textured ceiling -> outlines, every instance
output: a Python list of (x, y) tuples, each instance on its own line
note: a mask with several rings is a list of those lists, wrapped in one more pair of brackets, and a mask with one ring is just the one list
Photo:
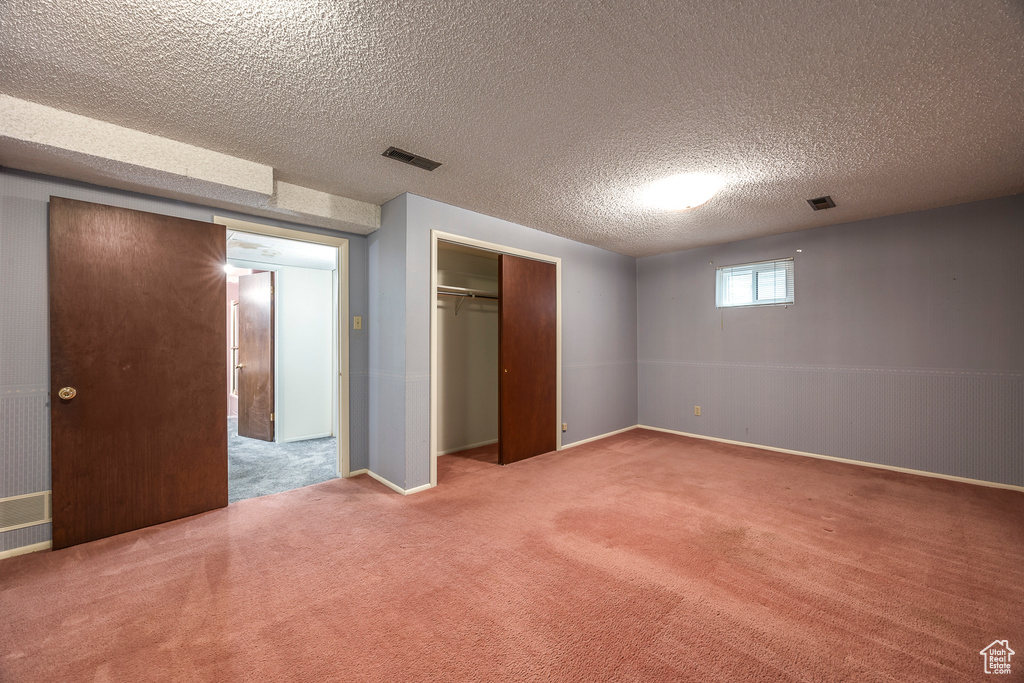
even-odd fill
[[(406, 191), (628, 254), (643, 255), (1021, 192), (1024, 187), (1024, 7), (1020, 0), (838, 1), (809, 0), (617, 2), (340, 2), (329, 0), (4, 0), (0, 4), (0, 92), (271, 166), (279, 180), (378, 205)], [(635, 198), (648, 181), (688, 171), (721, 173), (729, 180), (720, 194), (694, 212), (674, 213), (641, 209)], [(391, 144), (444, 163), (431, 173), (379, 156)], [(831, 193), (838, 208), (813, 213), (804, 200)]]

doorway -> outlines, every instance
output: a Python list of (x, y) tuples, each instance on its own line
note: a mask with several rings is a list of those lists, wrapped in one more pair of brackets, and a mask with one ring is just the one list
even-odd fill
[(430, 425), (431, 485), (437, 485), (437, 456), (455, 453), (474, 460), (504, 464), (561, 448), (561, 352), (560, 259), (434, 230), (431, 234), (431, 380)]
[(229, 498), (231, 502), (314, 484), (348, 474), (348, 351), (347, 240), (217, 217), (214, 221), (227, 227), (227, 366)]
[(51, 196), (48, 240), (51, 404), (51, 474), (53, 485), (53, 548), (61, 548), (208, 511), (228, 504), (226, 409), (227, 353), (225, 228), (332, 246), (336, 257), (332, 280), (334, 365), (328, 381), (336, 395), (331, 409), (337, 438), (332, 468), (349, 477), (348, 328), (342, 326), (348, 315), (348, 240), (222, 218), (203, 222)]
[(498, 253), (442, 240), (437, 247), (436, 327), (437, 353), (437, 392), (439, 404), (437, 432), (438, 455), (453, 455), (495, 464), (499, 463), (499, 257)]

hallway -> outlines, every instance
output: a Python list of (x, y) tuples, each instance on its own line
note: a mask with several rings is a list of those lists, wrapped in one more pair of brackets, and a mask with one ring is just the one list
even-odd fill
[(324, 482), (337, 477), (337, 438), (333, 437), (281, 443), (273, 443), (237, 436), (237, 417), (228, 417), (228, 457), (229, 503), (272, 494)]

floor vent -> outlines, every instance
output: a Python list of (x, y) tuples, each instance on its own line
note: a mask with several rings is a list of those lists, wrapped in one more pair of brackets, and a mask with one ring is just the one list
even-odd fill
[(387, 149), (382, 155), (383, 156), (409, 164), (428, 171), (432, 171), (441, 165), (441, 163), (411, 153), (392, 146)]
[(51, 522), (51, 491), (46, 491), (0, 499), (0, 532), (4, 532), (44, 523)]

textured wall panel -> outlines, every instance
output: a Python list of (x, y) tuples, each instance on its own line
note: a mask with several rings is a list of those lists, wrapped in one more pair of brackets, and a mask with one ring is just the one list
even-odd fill
[[(781, 367), (674, 361), (641, 361), (640, 366), (640, 424), (751, 443), (1008, 484), (1024, 486), (1024, 375), (862, 368)], [(695, 404), (703, 408), (700, 418), (693, 415)]]
[(637, 406), (637, 366), (632, 360), (600, 363), (562, 364), (562, 388), (563, 396), (561, 421), (568, 423), (568, 430), (562, 434), (562, 444), (568, 444), (636, 424)]
[(32, 390), (21, 387), (2, 387), (0, 391), (0, 498), (50, 490), (49, 412), (46, 387), (37, 387)]
[(379, 467), (379, 451), (381, 447), (380, 440), (377, 436), (379, 432), (380, 421), (380, 409), (378, 404), (380, 400), (381, 384), (379, 376), (369, 371), (367, 377), (367, 428), (368, 432), (367, 455), (367, 467), (370, 471), (377, 472)]
[(38, 202), (0, 192), (0, 498), (50, 489), (48, 385), (49, 378), (47, 292), (47, 238), (45, 218), (41, 227), (38, 220)]
[(369, 405), (368, 398), (369, 390), (368, 373), (364, 370), (359, 372), (354, 371), (350, 373), (350, 467), (352, 471), (368, 468), (369, 464), (368, 452), (369, 448), (368, 430), (369, 418)]
[(47, 523), (2, 533), (0, 533), (0, 552), (45, 542), (50, 541), (52, 534), (52, 528), (50, 523)]
[(47, 235), (44, 222), (41, 230), (38, 221), (38, 203), (27, 199), (0, 194), (0, 308), (0, 328), (4, 329), (0, 337), (0, 386), (48, 384)]
[[(406, 409), (405, 430), (406, 452), (407, 458), (405, 484), (403, 488), (410, 489), (430, 483), (429, 433), (430, 429), (430, 378), (428, 374), (407, 375), (405, 389)], [(425, 452), (428, 457), (421, 457)]]
[(406, 383), (404, 375), (389, 373), (379, 373), (371, 370), (369, 374), (370, 390), (370, 449), (369, 466), (370, 470), (400, 487), (405, 488), (406, 469), (405, 446), (405, 397)]

